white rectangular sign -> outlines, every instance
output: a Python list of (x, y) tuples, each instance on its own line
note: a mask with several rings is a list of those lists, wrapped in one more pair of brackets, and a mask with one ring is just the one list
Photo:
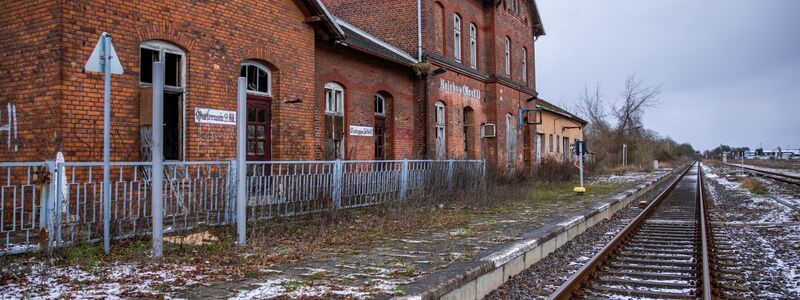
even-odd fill
[(229, 125), (236, 125), (236, 112), (234, 111), (219, 110), (206, 108), (195, 108), (195, 122), (198, 123), (212, 124)]
[(349, 134), (352, 136), (365, 136), (369, 137), (373, 136), (373, 129), (372, 127), (362, 126), (350, 126)]

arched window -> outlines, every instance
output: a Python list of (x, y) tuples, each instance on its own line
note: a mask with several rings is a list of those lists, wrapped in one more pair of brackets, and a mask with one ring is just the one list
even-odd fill
[(510, 39), (507, 37), (505, 37), (504, 60), (505, 70), (505, 74), (510, 77), (511, 75), (511, 67), (510, 58), (511, 60)]
[(338, 83), (330, 82), (325, 84), (324, 88), (325, 94), (325, 136), (326, 140), (325, 155), (326, 159), (345, 159), (345, 154), (344, 141), (345, 137), (344, 132), (344, 88)]
[(265, 96), (271, 96), (271, 71), (264, 65), (254, 61), (245, 61), (241, 66), (240, 77), (247, 77), (247, 93), (250, 94)]
[(272, 98), (271, 81), (272, 78), (270, 69), (264, 65), (258, 62), (249, 60), (241, 63), (240, 76), (246, 78), (247, 82), (246, 93), (247, 91), (247, 115), (246, 117), (247, 127), (246, 137), (247, 161), (266, 161), (271, 160), (271, 139), (272, 135), (271, 126), (271, 102)]
[[(150, 90), (153, 83), (153, 62), (163, 62), (165, 67), (164, 78), (163, 107), (163, 159), (168, 160), (180, 160), (184, 153), (184, 138), (183, 133), (184, 123), (186, 75), (185, 53), (180, 47), (165, 41), (154, 40), (143, 42), (140, 46), (140, 86), (143, 91)], [(142, 155), (141, 160), (151, 160), (150, 154), (151, 140), (143, 139), (140, 145)], [(140, 128), (142, 136), (149, 136), (153, 124), (147, 124)], [(150, 116), (141, 116), (145, 120), (149, 120)]]
[(471, 22), (470, 27), (470, 65), (473, 69), (477, 67), (477, 28), (475, 24)]
[(446, 156), (446, 134), (445, 130), (446, 116), (445, 104), (441, 101), (435, 102), (435, 130), (436, 152), (437, 159), (444, 159)]
[(522, 59), (522, 81), (527, 83), (527, 49), (524, 47), (523, 46), (521, 55)]
[(456, 61), (461, 62), (462, 54), (461, 48), (462, 46), (462, 33), (461, 19), (458, 14), (454, 14), (453, 30), (454, 36), (454, 57)]

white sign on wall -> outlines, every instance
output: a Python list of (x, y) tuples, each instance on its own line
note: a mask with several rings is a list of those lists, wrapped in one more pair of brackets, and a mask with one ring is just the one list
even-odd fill
[(459, 86), (454, 83), (444, 79), (440, 79), (440, 90), (447, 91), (463, 95), (463, 96), (480, 100), (480, 95), (481, 93), (479, 89), (472, 89), (465, 85)]
[(234, 111), (219, 110), (206, 108), (195, 108), (195, 122), (198, 123), (212, 124), (227, 125), (236, 125), (236, 112)]
[(369, 137), (373, 136), (373, 129), (372, 127), (362, 126), (350, 126), (349, 130), (349, 134), (352, 136), (365, 136)]

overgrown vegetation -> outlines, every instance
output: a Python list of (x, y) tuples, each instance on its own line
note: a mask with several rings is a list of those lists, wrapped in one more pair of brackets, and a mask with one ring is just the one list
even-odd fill
[(694, 148), (688, 143), (679, 143), (668, 137), (661, 137), (657, 132), (644, 128), (643, 117), (647, 109), (655, 107), (659, 104), (658, 96), (661, 91), (661, 85), (648, 85), (643, 81), (631, 76), (626, 80), (624, 90), (621, 94), (619, 101), (608, 102), (603, 99), (599, 83), (591, 93), (587, 86), (579, 97), (578, 110), (589, 122), (584, 132), (591, 153), (590, 160), (592, 168), (602, 171), (610, 171), (622, 165), (622, 154), (623, 144), (627, 145), (627, 165), (639, 169), (648, 169), (652, 167), (652, 161), (669, 162), (690, 158), (696, 154)]
[(740, 183), (741, 187), (745, 188), (746, 189), (752, 193), (761, 195), (766, 194), (768, 192), (766, 188), (757, 178), (749, 177), (745, 179), (743, 179)]

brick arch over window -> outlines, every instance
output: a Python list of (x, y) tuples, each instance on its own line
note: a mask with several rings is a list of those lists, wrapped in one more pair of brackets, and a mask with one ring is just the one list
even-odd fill
[(434, 50), (444, 56), (446, 51), (446, 41), (445, 28), (447, 28), (446, 24), (446, 20), (444, 7), (442, 3), (438, 1), (434, 3), (434, 22), (433, 26), (434, 30)]
[(192, 36), (169, 25), (150, 25), (152, 26), (147, 26), (136, 28), (136, 32), (139, 38), (139, 44), (151, 40), (159, 40), (168, 42), (180, 47), (186, 52), (192, 52), (198, 50), (196, 44), (199, 39), (198, 37)]

